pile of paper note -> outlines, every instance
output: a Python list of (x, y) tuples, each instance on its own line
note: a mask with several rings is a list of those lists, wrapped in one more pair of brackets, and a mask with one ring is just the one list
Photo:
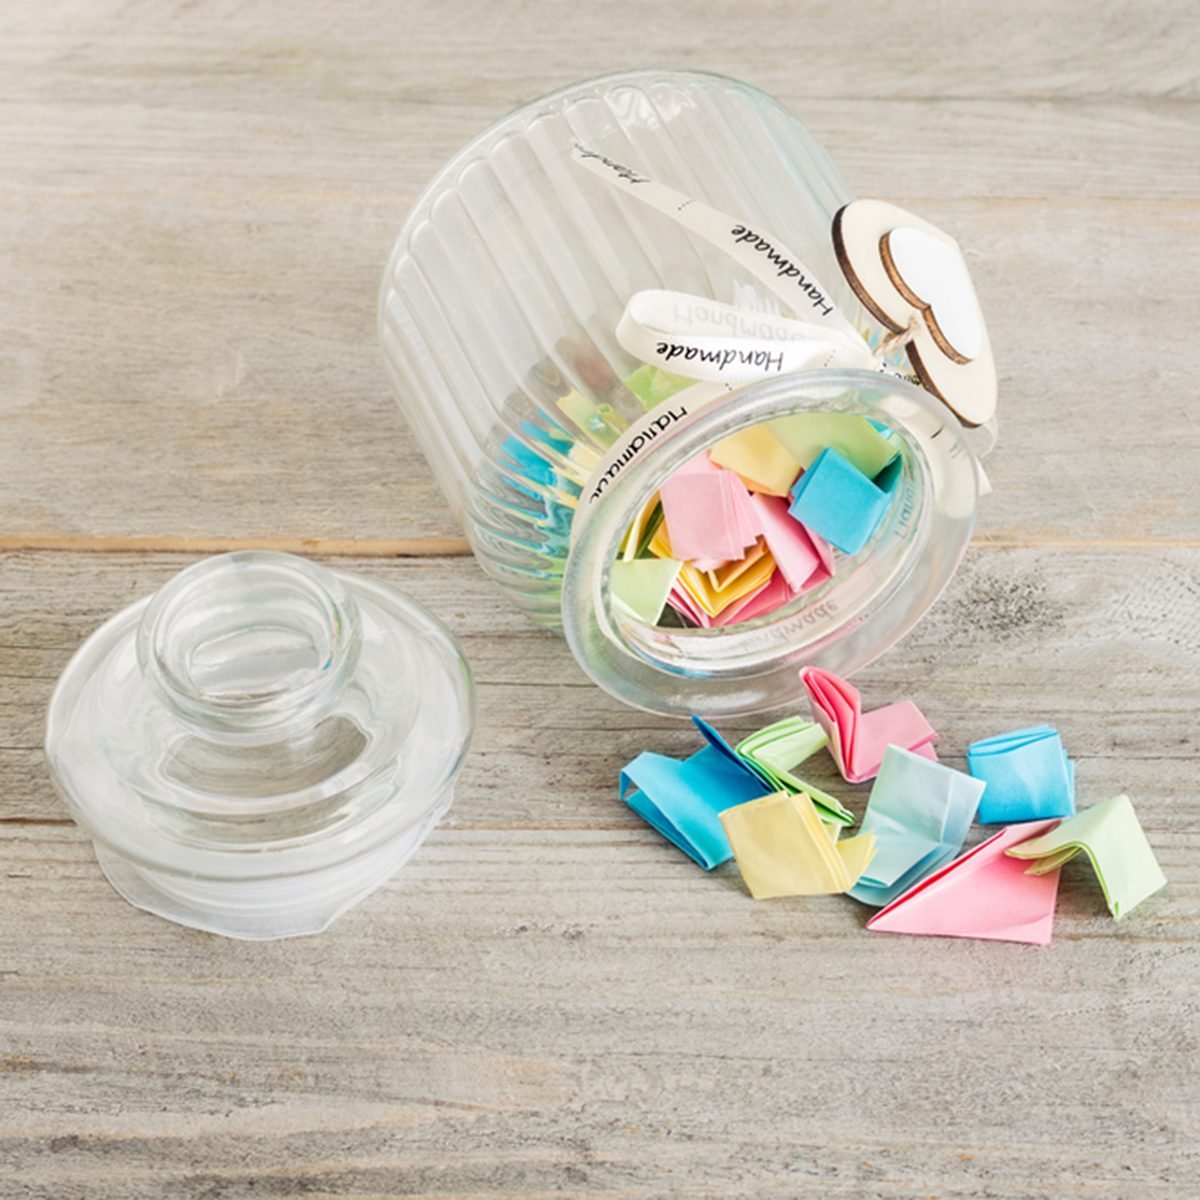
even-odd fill
[[(692, 718), (707, 744), (685, 761), (647, 752), (634, 759), (621, 774), (620, 795), (650, 825), (707, 871), (733, 859), (754, 899), (844, 893), (879, 910), (866, 924), (873, 931), (975, 938), (1045, 944), (1051, 937), (1061, 867), (1081, 852), (1089, 859), (1112, 916), (1122, 918), (1167, 883), (1127, 795), (1075, 812), (1075, 771), (1056, 730), (1042, 725), (971, 743), (966, 774), (937, 761), (932, 744), (937, 735), (913, 703), (904, 700), (863, 712), (858, 690), (829, 672), (806, 668), (801, 675), (809, 693), (813, 720), (800, 715), (770, 724), (732, 747), (707, 722)], [(841, 837), (855, 819), (843, 801), (801, 778), (803, 764), (825, 749), (847, 783), (874, 779), (858, 835)], [(963, 852), (975, 818), (1005, 827)]]
[(742, 429), (675, 470), (629, 526), (611, 574), (612, 595), (625, 612), (653, 625), (669, 610), (691, 626), (720, 627), (765, 615), (829, 580), (835, 571), (836, 551), (853, 556), (867, 547), (886, 514), (903, 465), (894, 441), (885, 428), (860, 415), (848, 413), (795, 414)]

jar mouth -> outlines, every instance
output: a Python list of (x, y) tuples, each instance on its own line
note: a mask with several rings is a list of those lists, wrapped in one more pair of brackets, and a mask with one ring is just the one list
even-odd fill
[[(928, 393), (902, 380), (869, 372), (825, 370), (801, 373), (740, 389), (695, 411), (654, 442), (654, 451), (634, 458), (590, 510), (579, 512), (563, 581), (562, 612), (565, 637), (587, 674), (612, 695), (643, 710), (674, 715), (738, 716), (802, 701), (799, 668), (814, 664), (846, 676), (878, 657), (912, 628), (945, 588), (969, 542), (978, 492), (978, 464), (955, 417)], [(887, 425), (901, 449), (902, 469), (889, 512), (869, 545), (854, 556), (841, 558), (834, 578), (770, 614), (723, 628), (667, 628), (647, 625), (615, 606), (610, 585), (611, 568), (628, 524), (677, 467), (737, 431), (784, 415), (813, 412), (859, 414)]]

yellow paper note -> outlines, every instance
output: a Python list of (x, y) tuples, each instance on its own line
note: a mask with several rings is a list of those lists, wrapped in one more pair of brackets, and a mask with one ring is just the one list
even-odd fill
[(705, 572), (711, 586), (717, 592), (730, 586), (745, 572), (761, 560), (768, 552), (762, 538), (754, 546), (748, 549), (742, 558)]
[(749, 490), (782, 497), (787, 496), (800, 471), (800, 464), (775, 434), (764, 424), (744, 429), (717, 443), (708, 451), (711, 462), (737, 473)]
[(874, 854), (874, 835), (864, 834), (838, 842), (822, 822), (810, 797), (804, 793), (790, 794), (781, 792), (731, 808), (718, 814), (746, 885), (755, 899), (789, 896), (843, 893), (855, 884)]
[[(627, 529), (622, 541), (619, 552), (621, 559), (629, 561), (636, 558), (647, 529), (659, 506), (659, 495), (656, 491), (645, 503)], [(667, 555), (656, 555), (656, 557), (671, 557)]]
[(679, 574), (678, 583), (708, 616), (715, 617), (735, 602), (745, 597), (767, 583), (775, 571), (775, 563), (769, 552), (763, 551), (748, 569), (737, 574), (728, 586), (714, 589), (706, 571), (702, 572), (689, 563), (684, 564)]
[(662, 521), (658, 526), (648, 545), (649, 552), (658, 558), (674, 558), (665, 521)]

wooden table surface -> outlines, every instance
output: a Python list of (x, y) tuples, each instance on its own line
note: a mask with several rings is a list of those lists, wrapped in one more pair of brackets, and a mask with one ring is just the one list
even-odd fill
[[(1200, 850), (1196, 723), (1200, 700), (1200, 426), (1193, 332), (1200, 323), (1200, 14), (1194, 0), (997, 5), (793, 3), (340, 3), (18, 0), (0, 18), (0, 1197), (472, 1197), (1191, 1197), (1200, 1194)], [(1064, 731), (1084, 804), (1129, 791), (1171, 883), (1122, 924), (1112, 922), (1086, 866), (1067, 867), (1052, 947), (867, 936), (860, 907), (838, 898), (752, 903), (730, 869), (705, 877), (617, 803), (617, 770), (642, 747), (684, 753), (694, 741), (681, 726), (623, 709), (587, 683), (560, 641), (514, 616), (474, 566), (388, 391), (373, 333), (376, 282), (407, 207), (442, 159), (508, 108), (575, 78), (638, 64), (715, 68), (776, 92), (826, 143), (857, 193), (891, 198), (955, 232), (968, 250), (1001, 368), (1003, 437), (974, 547), (947, 596), (916, 633), (859, 679), (868, 697), (913, 696), (930, 717), (954, 766), (971, 738), (1045, 719)], [(70, 654), (101, 620), (204, 553), (245, 545), (305, 550), (403, 589), (439, 612), (461, 638), (479, 683), (480, 729), (451, 814), (403, 873), (319, 938), (249, 945), (178, 928), (129, 907), (110, 890), (49, 784), (40, 748), (47, 695)]]

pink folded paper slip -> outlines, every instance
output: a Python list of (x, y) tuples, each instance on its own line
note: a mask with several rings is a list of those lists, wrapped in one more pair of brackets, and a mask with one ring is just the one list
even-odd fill
[(794, 593), (814, 587), (831, 577), (833, 570), (833, 551), (825, 541), (809, 531), (788, 513), (788, 500), (773, 496), (753, 494), (751, 500), (759, 526), (779, 570), (783, 574)]
[(710, 616), (701, 609), (684, 589), (678, 586), (674, 587), (668, 597), (668, 603), (679, 612), (703, 628), (718, 628), (766, 614), (790, 600), (793, 595), (777, 570), (762, 586), (734, 603), (715, 616)]
[(1025, 875), (1026, 862), (1005, 856), (1006, 849), (1052, 830), (1059, 822), (1054, 819), (1008, 826), (914, 886), (883, 908), (867, 922), (868, 930), (906, 934), (999, 940), (1042, 945), (1050, 943), (1059, 879), (1058, 868), (1042, 876)]
[(711, 463), (705, 455), (700, 455), (676, 470), (660, 488), (663, 516), (674, 557), (690, 561), (701, 570), (708, 570), (741, 558), (746, 548), (754, 544), (758, 537), (757, 519), (749, 493), (738, 476)]
[(878, 772), (888, 745), (895, 745), (936, 762), (937, 756), (932, 744), (937, 735), (915, 704), (906, 699), (866, 713), (862, 713), (860, 693), (853, 686), (830, 672), (815, 668), (803, 668), (799, 674), (809, 694), (814, 719), (824, 730), (829, 738), (829, 748), (842, 775), (848, 782), (857, 783), (872, 779)]

